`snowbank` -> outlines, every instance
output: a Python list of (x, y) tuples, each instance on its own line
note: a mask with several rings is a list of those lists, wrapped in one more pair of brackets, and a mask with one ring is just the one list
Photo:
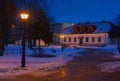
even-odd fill
[[(111, 62), (105, 62), (98, 65), (96, 66), (103, 72), (113, 72), (120, 71), (120, 61), (115, 61)], [(97, 49), (102, 49), (113, 53), (114, 54), (116, 55), (113, 55), (113, 58), (120, 58), (120, 53), (118, 52), (117, 45), (107, 45), (107, 46), (102, 48), (98, 47)]]
[[(62, 67), (69, 61), (71, 61), (74, 56), (78, 55), (80, 55), (75, 53), (79, 52), (86, 51), (82, 49), (77, 50), (73, 48), (65, 48), (64, 51), (61, 51), (61, 47), (59, 46), (45, 47), (43, 48), (44, 52), (44, 54), (51, 54), (56, 55), (56, 57), (48, 58), (44, 58), (30, 57), (29, 55), (34, 53), (33, 51), (27, 48), (26, 49), (26, 67), (24, 68), (19, 66), (21, 66), (21, 46), (19, 46), (9, 45), (4, 52), (4, 56), (0, 57), (0, 76), (8, 77), (9, 76), (23, 74), (29, 73), (33, 73), (37, 72), (41, 73), (42, 76), (42, 72), (38, 72), (44, 70), (53, 70), (53, 69)], [(57, 51), (55, 52), (52, 51), (53, 48)], [(43, 74), (49, 74), (47, 73), (49, 72), (45, 73)]]
[(120, 71), (120, 61), (117, 61), (113, 62), (107, 62), (97, 65), (98, 68), (103, 72), (113, 72)]

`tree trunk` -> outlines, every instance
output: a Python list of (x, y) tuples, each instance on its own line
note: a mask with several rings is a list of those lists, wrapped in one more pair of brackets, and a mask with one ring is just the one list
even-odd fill
[(0, 27), (0, 56), (3, 56), (3, 35), (2, 37), (3, 33), (3, 29), (1, 25)]
[(39, 54), (41, 54), (41, 50), (40, 39), (39, 40)]

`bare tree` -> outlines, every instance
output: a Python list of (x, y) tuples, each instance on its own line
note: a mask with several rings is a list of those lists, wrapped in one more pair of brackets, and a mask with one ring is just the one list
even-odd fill
[[(50, 27), (50, 22), (51, 20), (50, 19), (52, 18), (48, 17), (49, 11), (49, 9), (51, 5), (49, 4), (54, 4), (59, 1), (53, 0), (19, 0), (19, 3), (22, 5), (19, 6), (21, 10), (24, 9), (28, 10), (30, 13), (29, 25), (28, 30), (28, 34), (30, 34), (32, 32), (33, 35), (33, 28), (34, 30), (33, 26), (38, 22), (41, 23), (39, 22), (46, 21), (43, 23), (46, 23), (47, 27), (48, 25), (47, 29), (50, 30), (48, 27)], [(30, 43), (28, 43), (30, 47), (31, 47), (31, 41), (32, 40), (28, 39), (28, 42), (30, 42)], [(39, 23), (39, 27), (44, 27), (42, 25), (44, 24), (40, 24)], [(62, 0), (58, 0), (61, 2), (62, 2)], [(38, 32), (44, 32), (42, 31), (38, 30), (40, 31)], [(48, 42), (47, 39), (46, 42)], [(41, 17), (41, 21), (40, 19)], [(49, 22), (49, 26), (48, 24)], [(45, 28), (45, 25), (44, 26)], [(35, 34), (35, 31), (34, 32)]]

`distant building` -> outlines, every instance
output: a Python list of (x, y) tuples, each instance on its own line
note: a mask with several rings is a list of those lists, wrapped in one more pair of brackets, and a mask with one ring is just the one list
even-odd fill
[(53, 26), (53, 32), (56, 33), (62, 33), (64, 30), (66, 28), (74, 24), (72, 23), (55, 23)]
[(53, 37), (55, 38), (53, 38), (54, 42), (55, 43), (56, 42), (57, 44), (59, 40), (58, 39), (57, 33), (58, 34), (62, 33), (65, 29), (73, 25), (73, 23), (55, 23), (53, 26), (53, 30), (52, 30), (54, 33)]
[(120, 37), (120, 28), (115, 25), (114, 24), (110, 22), (105, 22), (106, 21), (102, 22), (95, 22), (89, 23), (91, 22), (87, 23), (82, 23), (73, 25), (65, 29), (61, 34), (57, 34), (56, 38), (57, 38), (58, 41), (56, 41), (60, 43), (58, 44), (74, 45), (95, 45), (104, 46), (108, 44), (115, 44), (117, 43), (117, 39), (119, 35)]

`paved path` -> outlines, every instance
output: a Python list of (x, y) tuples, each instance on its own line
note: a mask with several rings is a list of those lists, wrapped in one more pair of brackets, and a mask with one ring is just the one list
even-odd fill
[(0, 81), (120, 81), (120, 72), (108, 73), (102, 72), (95, 66), (98, 64), (105, 62), (120, 60), (120, 59), (118, 59), (112, 58), (112, 53), (104, 51), (104, 50), (88, 49), (87, 50), (87, 51), (80, 53), (77, 54), (83, 54), (80, 56), (74, 57), (74, 60), (68, 63), (66, 67), (64, 68), (62, 68), (58, 70), (60, 72), (52, 74), (41, 78), (42, 77), (35, 77), (28, 75), (23, 75), (11, 78), (12, 79), (0, 79)]

